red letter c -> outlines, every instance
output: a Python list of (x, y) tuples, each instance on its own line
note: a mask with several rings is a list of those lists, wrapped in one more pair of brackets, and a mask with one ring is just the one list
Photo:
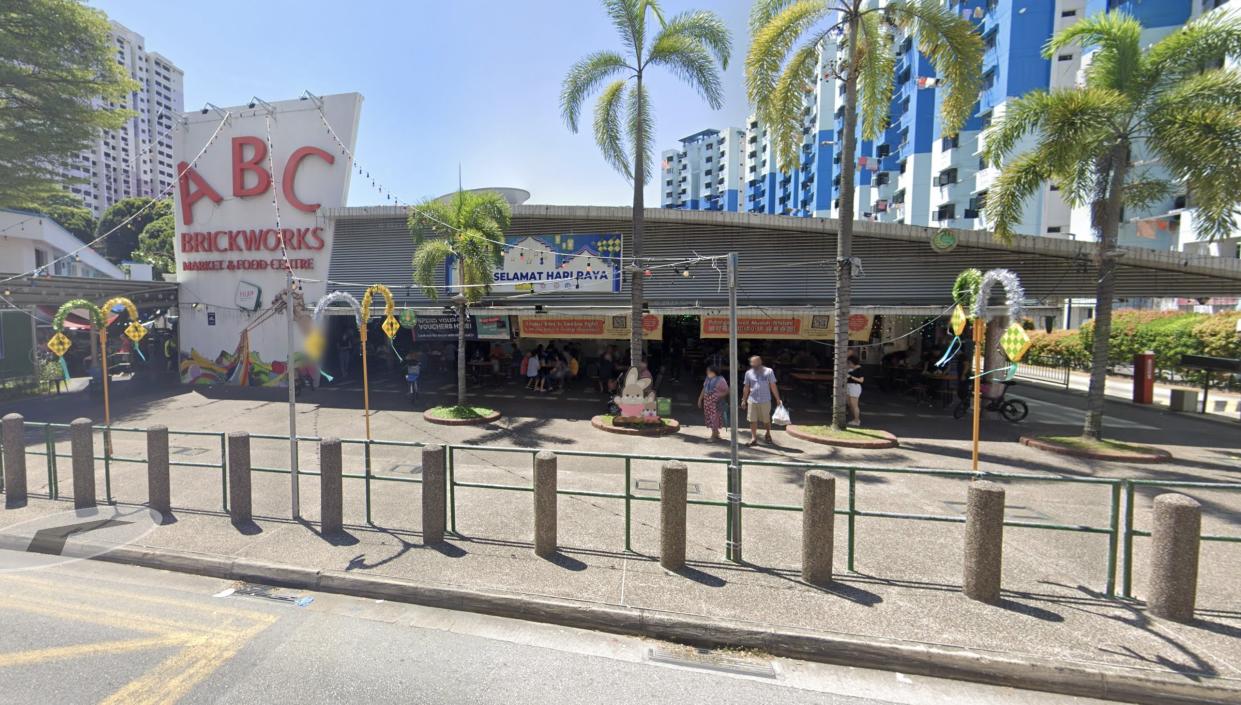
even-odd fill
[(317, 147), (306, 146), (298, 149), (291, 155), (286, 165), (282, 180), (282, 190), (286, 201), (296, 209), (306, 212), (314, 212), (320, 208), (320, 203), (307, 204), (298, 199), (294, 190), (294, 183), (297, 171), (302, 160), (311, 155), (319, 157), (329, 164), (333, 164), (335, 160), (333, 155)]

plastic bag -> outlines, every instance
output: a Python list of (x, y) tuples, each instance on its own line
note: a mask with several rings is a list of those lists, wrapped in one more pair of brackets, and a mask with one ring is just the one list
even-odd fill
[(780, 404), (773, 413), (772, 418), (772, 423), (779, 425), (789, 425), (791, 422), (790, 416), (788, 411), (784, 405)]

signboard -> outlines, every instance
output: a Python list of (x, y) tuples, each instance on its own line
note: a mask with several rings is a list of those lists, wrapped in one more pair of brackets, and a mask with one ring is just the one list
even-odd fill
[[(621, 289), (621, 271), (622, 239), (619, 233), (595, 234), (569, 233), (531, 236), (506, 236), (506, 246), (502, 263), (493, 271), (493, 290), (504, 292), (520, 291), (533, 292), (546, 292), (550, 291), (619, 293)], [(456, 285), (455, 259), (450, 258), (446, 265), (448, 286)]]
[(261, 288), (257, 285), (243, 280), (238, 283), (235, 295), (235, 302), (238, 307), (243, 310), (253, 311), (257, 309), (261, 303)]
[[(324, 210), (344, 205), (352, 169), (348, 154), (353, 151), (362, 97), (356, 93), (187, 113), (176, 126), (171, 136), (178, 179), (174, 189), (176, 233), (174, 245), (181, 308), (179, 325), (182, 381), (188, 383), (284, 386), (288, 338), (284, 304), (287, 270), (306, 279), (294, 295), (298, 322), (293, 345), (298, 352), (310, 322), (305, 310), (324, 295), (333, 238)], [(237, 307), (254, 314), (221, 317), (209, 325), (204, 305), (225, 306), (231, 294)]]
[[(519, 336), (523, 338), (566, 339), (597, 339), (626, 340), (630, 337), (629, 315), (595, 316), (535, 315), (518, 317)], [(643, 318), (643, 336), (645, 340), (662, 340), (662, 315), (646, 314)]]
[[(834, 336), (831, 316), (826, 314), (798, 314), (794, 315), (750, 315), (738, 316), (738, 338), (759, 339), (809, 340), (831, 340)], [(729, 338), (729, 317), (725, 315), (705, 315), (700, 317), (700, 337), (705, 339), (710, 338)]]
[(854, 313), (849, 316), (848, 326), (849, 328), (849, 340), (856, 342), (866, 342), (870, 340), (874, 321), (873, 315), (867, 314)]
[[(411, 330), (412, 338), (415, 342), (442, 341), (457, 341), (459, 323), (457, 314), (419, 314)], [(507, 315), (476, 315), (467, 315), (466, 340), (508, 340), (512, 336)]]

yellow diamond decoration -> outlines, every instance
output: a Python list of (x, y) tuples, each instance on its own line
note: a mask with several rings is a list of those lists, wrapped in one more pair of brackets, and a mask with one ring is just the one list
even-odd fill
[(958, 304), (954, 309), (950, 321), (951, 327), (955, 335), (960, 336), (962, 335), (967, 324), (968, 318), (963, 308)]
[(1000, 340), (1000, 346), (1010, 361), (1018, 363), (1031, 345), (1031, 339), (1022, 326), (1014, 321), (1006, 330)]
[(62, 332), (58, 332), (47, 342), (47, 347), (57, 356), (62, 357), (71, 346), (71, 342)]
[(381, 328), (390, 339), (393, 338), (400, 328), (400, 324), (395, 317), (390, 314), (385, 318)]
[(304, 348), (309, 356), (314, 360), (319, 360), (323, 353), (325, 345), (325, 341), (321, 332), (316, 329), (311, 332), (304, 340)]
[(147, 331), (145, 327), (135, 322), (130, 322), (124, 331), (126, 336), (136, 343), (141, 341), (147, 334)]

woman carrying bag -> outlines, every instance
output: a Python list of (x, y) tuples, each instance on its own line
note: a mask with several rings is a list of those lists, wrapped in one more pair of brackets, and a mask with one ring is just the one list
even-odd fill
[(729, 391), (728, 383), (719, 374), (719, 368), (711, 364), (707, 369), (703, 387), (698, 400), (698, 407), (704, 410), (705, 424), (711, 431), (711, 440), (720, 440), (720, 429), (724, 421), (723, 407)]

